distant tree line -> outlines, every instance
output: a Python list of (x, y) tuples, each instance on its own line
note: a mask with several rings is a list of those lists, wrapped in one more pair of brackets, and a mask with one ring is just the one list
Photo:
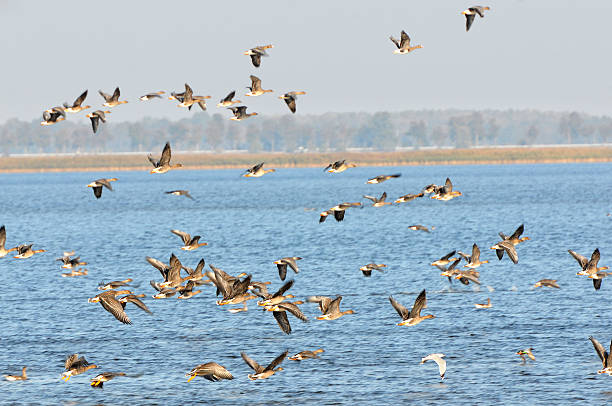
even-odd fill
[(165, 141), (171, 141), (174, 150), (214, 151), (245, 150), (252, 152), (324, 152), (362, 149), (389, 151), (404, 148), (445, 147), (467, 148), (481, 146), (550, 144), (588, 144), (612, 142), (612, 117), (596, 116), (574, 112), (566, 113), (525, 110), (509, 110), (501, 111), (423, 110), (419, 111), (364, 113), (328, 113), (320, 115), (304, 115), (260, 116), (239, 122), (231, 121), (220, 114), (196, 113), (189, 118), (176, 121), (148, 118), (135, 122), (112, 123), (110, 119), (94, 136), (88, 122), (76, 122), (70, 115), (67, 120), (51, 126), (41, 127), (38, 120), (29, 122), (12, 119), (0, 126), (0, 154), (34, 153), (131, 152), (158, 152)]

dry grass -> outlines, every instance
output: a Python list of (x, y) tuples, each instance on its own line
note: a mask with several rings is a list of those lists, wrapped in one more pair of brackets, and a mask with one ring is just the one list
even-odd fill
[[(494, 148), (423, 150), (392, 152), (303, 153), (298, 154), (276, 153), (247, 154), (233, 153), (184, 153), (176, 152), (173, 156), (173, 162), (180, 162), (187, 169), (245, 168), (264, 161), (268, 167), (314, 167), (325, 166), (331, 162), (344, 159), (362, 166), (452, 165), (467, 164), (555, 163), (592, 162), (612, 162), (612, 147), (535, 147), (533, 148)], [(0, 157), (0, 172), (36, 172), (150, 170), (151, 167), (144, 154), (54, 156), (56, 155), (16, 157)]]

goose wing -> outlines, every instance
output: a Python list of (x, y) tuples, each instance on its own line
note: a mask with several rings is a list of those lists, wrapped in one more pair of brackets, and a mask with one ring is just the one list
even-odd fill
[(272, 361), (265, 369), (265, 371), (272, 370), (282, 363), (288, 354), (288, 350), (287, 350), (281, 354)]
[(441, 260), (449, 260), (454, 254), (455, 256), (456, 251), (455, 250), (451, 252), (442, 257), (441, 256)]
[(261, 55), (263, 54), (258, 53), (254, 53), (250, 55), (252, 63), (255, 67), (259, 67), (261, 62)]
[(469, 31), (470, 28), (475, 18), (475, 14), (465, 14), (466, 20), (466, 32)]
[(389, 38), (395, 45), (398, 49), (400, 48), (400, 44), (398, 40), (392, 36), (389, 37)]
[(425, 289), (421, 291), (421, 292), (416, 299), (412, 308), (410, 312), (410, 318), (412, 318), (420, 316), (420, 313), (422, 309), (426, 306), (426, 291)]
[(1, 249), (5, 247), (6, 239), (6, 232), (5, 227), (3, 224), (0, 228), (0, 249)]
[(378, 198), (374, 197), (375, 196), (363, 195), (363, 197), (370, 200), (375, 203), (378, 201)]
[(92, 128), (94, 134), (96, 133), (99, 126), (99, 123), (100, 117), (96, 115), (94, 115), (90, 117)]
[(603, 364), (604, 368), (606, 367), (606, 363), (608, 358), (608, 354), (605, 350), (604, 348), (594, 337), (590, 336), (589, 339), (592, 343), (594, 348)]
[(264, 371), (264, 368), (251, 358), (245, 353), (241, 351), (241, 356), (247, 365), (255, 371), (255, 373), (260, 373)]
[(475, 244), (474, 242), (472, 251), (471, 260), (472, 262), (476, 262), (479, 261), (480, 255), (480, 250), (476, 243)]
[(297, 318), (305, 322), (309, 321), (308, 320), (307, 317), (296, 304), (287, 302), (283, 302), (283, 303), (278, 304), (278, 307), (283, 309), (295, 316)]
[(250, 77), (252, 84), (251, 89), (252, 87), (252, 91), (261, 90), (261, 80), (257, 77), (253, 75), (250, 75)]
[(111, 100), (111, 96), (110, 95), (106, 93), (101, 90), (98, 91), (99, 93), (105, 100), (107, 102)]
[(524, 224), (521, 224), (510, 237), (510, 239), (516, 239), (520, 238), (524, 231)]
[(78, 359), (78, 354), (73, 354), (69, 356), (68, 356), (66, 360), (65, 361), (65, 370), (69, 370), (72, 366)]
[(296, 97), (292, 96), (287, 96), (289, 97), (285, 97), (284, 100), (286, 103), (291, 112), (294, 113), (296, 112)]
[(572, 250), (568, 250), (568, 251), (573, 258), (577, 260), (580, 265), (583, 269), (585, 268), (589, 261), (590, 260), (585, 257)]
[(400, 316), (404, 320), (408, 319), (410, 316), (410, 311), (404, 306), (398, 302), (391, 296), (389, 296), (389, 300), (394, 309), (395, 309)]
[(506, 253), (515, 265), (518, 263), (518, 255), (515, 248), (513, 244), (507, 241), (504, 241), (497, 244), (502, 247)]
[(162, 166), (169, 165), (171, 157), (171, 149), (170, 144), (171, 143), (167, 142), (162, 152), (162, 154), (159, 162), (159, 166)]
[(133, 295), (128, 295), (126, 300), (135, 305), (147, 313), (152, 314), (152, 313), (148, 307), (139, 299)]
[(131, 321), (125, 312), (122, 305), (118, 300), (111, 296), (106, 295), (102, 295), (100, 298), (100, 303), (104, 309), (113, 315), (116, 319), (125, 324), (132, 324)]
[(112, 97), (112, 101), (118, 101), (118, 100), (120, 96), (120, 91), (119, 87), (115, 87), (117, 88), (115, 89)]
[(287, 313), (284, 311), (273, 311), (273, 315), (277, 322), (277, 323), (282, 331), (286, 334), (291, 334), (292, 330), (288, 318)]
[(191, 238), (190, 234), (187, 233), (179, 230), (173, 229), (169, 230), (174, 234), (180, 237), (185, 245), (186, 245), (190, 242)]
[(222, 101), (224, 102), (228, 102), (232, 101), (232, 100), (235, 96), (236, 91), (231, 91)]
[(103, 186), (112, 191), (113, 190), (112, 187), (111, 183), (106, 179), (102, 178), (103, 179), (96, 179), (98, 180), (94, 181), (102, 186)]
[(338, 296), (330, 302), (329, 303), (324, 314), (331, 314), (340, 313), (340, 309), (339, 306), (342, 299), (342, 296)]
[(72, 107), (80, 107), (83, 102), (87, 96), (88, 92), (88, 90), (85, 90), (73, 103)]
[(400, 40), (400, 44), (399, 48), (405, 48), (410, 47), (410, 42), (411, 40), (408, 34), (403, 30), (402, 29)]

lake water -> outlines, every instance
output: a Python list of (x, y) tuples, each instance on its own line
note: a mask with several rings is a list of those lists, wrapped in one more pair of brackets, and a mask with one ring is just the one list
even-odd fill
[[(176, 171), (154, 176), (146, 172), (27, 174), (0, 174), (1, 223), (7, 226), (7, 246), (30, 242), (49, 251), (26, 260), (0, 258), (3, 286), (1, 295), (0, 372), (17, 373), (27, 364), (28, 382), (0, 382), (0, 403), (9, 404), (273, 404), (386, 404), (404, 402), (459, 405), (612, 403), (612, 377), (595, 373), (602, 366), (588, 338), (591, 334), (607, 348), (612, 335), (611, 297), (612, 277), (596, 293), (590, 280), (577, 276), (578, 264), (566, 251), (571, 248), (588, 257), (597, 246), (602, 251), (600, 265), (612, 266), (612, 164), (541, 165), (394, 167), (358, 167), (337, 175), (317, 169), (281, 169), (262, 178), (242, 179), (240, 170)], [(203, 292), (189, 300), (154, 300), (150, 280), (160, 280), (159, 272), (144, 261), (147, 255), (167, 262), (172, 252), (186, 265), (194, 268), (200, 257), (231, 274), (250, 272), (255, 280), (272, 280), (271, 292), (281, 285), (274, 260), (286, 256), (302, 256), (291, 293), (301, 300), (310, 295), (343, 295), (342, 308), (357, 312), (334, 321), (317, 321), (318, 308), (309, 302), (301, 307), (311, 321), (304, 323), (290, 316), (294, 334), (283, 335), (271, 314), (262, 312), (250, 301), (248, 312), (230, 314), (225, 307), (216, 306), (213, 286), (202, 286)], [(145, 293), (151, 316), (130, 305), (126, 310), (134, 325), (122, 325), (98, 304), (88, 303), (100, 282), (127, 278), (135, 279), (134, 293)], [(474, 241), (481, 247), (481, 258), (492, 262), (481, 266), (481, 288), (449, 282), (429, 263), (454, 249), (469, 252)], [(407, 193), (415, 193), (429, 183), (442, 184), (448, 175), (463, 196), (445, 203), (427, 198), (373, 209), (361, 195), (379, 195), (386, 190), (390, 200)], [(292, 353), (324, 347), (321, 359), (282, 363), (285, 370), (264, 381), (249, 382), (246, 375), (252, 372), (239, 356), (242, 350), (264, 366), (287, 348)], [(409, 308), (420, 290), (427, 289), (428, 309), (436, 318), (412, 327), (395, 326), (401, 320), (387, 299), (390, 294)], [(514, 266), (506, 256), (499, 262), (490, 246), (498, 241), (498, 231), (510, 234), (523, 222), (530, 240), (517, 247), (520, 262)], [(219, 362), (234, 374), (235, 380), (212, 383), (199, 377), (187, 384), (184, 374), (195, 365), (210, 361)], [(65, 357), (75, 351), (101, 367), (64, 382), (60, 378)], [(88, 264), (88, 275), (63, 279), (57, 258), (66, 250), (75, 250)], [(347, 210), (345, 221), (318, 223), (319, 212), (343, 201), (363, 201), (367, 207)], [(201, 236), (210, 245), (191, 252), (180, 251), (180, 239), (169, 232), (172, 227)], [(96, 373), (121, 370), (133, 376), (116, 378), (100, 390), (91, 389), (89, 381)], [(97, 200), (85, 185), (96, 178), (117, 176), (119, 180)], [(449, 368), (442, 383), (435, 363), (419, 364), (421, 357), (438, 352), (445, 353)], [(386, 263), (388, 271), (364, 278), (358, 267), (370, 262)], [(364, 184), (369, 177), (400, 172), (403, 176), (377, 185)], [(533, 346), (537, 361), (522, 364), (515, 351)], [(557, 279), (561, 289), (531, 288), (541, 278)], [(162, 193), (174, 189), (189, 189), (197, 201)], [(407, 229), (412, 223), (437, 227), (431, 234)], [(473, 304), (485, 302), (490, 297), (494, 307), (478, 311)]]

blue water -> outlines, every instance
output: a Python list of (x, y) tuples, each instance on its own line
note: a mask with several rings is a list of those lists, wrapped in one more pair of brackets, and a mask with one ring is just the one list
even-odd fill
[[(328, 174), (319, 169), (281, 169), (260, 179), (241, 179), (239, 170), (176, 171), (154, 176), (145, 172), (30, 174), (0, 174), (1, 223), (7, 226), (7, 246), (30, 242), (49, 251), (26, 260), (0, 257), (1, 295), (0, 370), (4, 373), (17, 373), (27, 364), (28, 382), (0, 382), (1, 404), (174, 404), (197, 403), (230, 404), (331, 404), (417, 402), (425, 404), (572, 404), (579, 400), (599, 405), (612, 402), (612, 378), (595, 373), (602, 366), (587, 336), (594, 335), (606, 348), (612, 336), (610, 304), (612, 278), (603, 281), (602, 290), (595, 292), (590, 280), (575, 275), (579, 268), (566, 249), (573, 249), (587, 257), (598, 246), (602, 254), (600, 265), (612, 265), (611, 164), (394, 167), (359, 167), (340, 174)], [(200, 258), (232, 274), (250, 272), (255, 280), (272, 281), (272, 291), (281, 285), (273, 260), (286, 256), (302, 256), (292, 292), (299, 300), (311, 295), (343, 295), (342, 308), (357, 312), (334, 321), (317, 321), (317, 306), (309, 303), (301, 306), (311, 321), (305, 324), (290, 316), (294, 334), (283, 335), (271, 314), (257, 310), (253, 301), (246, 313), (231, 314), (215, 304), (214, 287), (204, 285), (202, 293), (189, 300), (153, 300), (149, 280), (160, 280), (160, 274), (143, 259), (148, 255), (166, 262), (173, 251), (185, 265), (194, 267)], [(135, 293), (144, 293), (153, 317), (130, 305), (126, 310), (134, 325), (123, 325), (87, 298), (96, 296), (98, 282), (129, 278), (136, 282)], [(454, 249), (469, 252), (474, 241), (482, 248), (481, 258), (492, 262), (481, 266), (481, 288), (448, 283), (429, 263)], [(442, 184), (448, 175), (463, 196), (445, 203), (426, 198), (399, 205), (371, 208), (361, 195), (388, 193), (390, 200), (431, 183)], [(263, 365), (288, 348), (290, 353), (325, 348), (320, 360), (284, 361), (285, 370), (264, 381), (250, 382), (245, 375), (252, 372), (239, 356), (242, 350)], [(400, 319), (387, 300), (390, 294), (409, 308), (420, 290), (427, 289), (428, 307), (424, 312), (437, 316), (414, 327), (396, 327)], [(518, 246), (519, 264), (497, 260), (490, 246), (498, 241), (498, 232), (511, 233), (523, 222), (530, 240)], [(184, 374), (195, 365), (210, 361), (219, 362), (234, 374), (235, 380), (213, 383), (198, 378), (187, 384)], [(77, 352), (101, 367), (65, 382), (59, 379), (66, 355)], [(63, 279), (57, 258), (65, 250), (75, 250), (88, 264), (88, 275)], [(348, 210), (342, 224), (330, 219), (319, 225), (317, 213), (343, 201), (361, 201), (367, 207)], [(210, 245), (191, 252), (180, 251), (180, 239), (169, 232), (172, 227), (199, 235)], [(118, 176), (114, 192), (105, 191), (99, 201), (85, 185), (96, 178)], [(133, 376), (119, 377), (97, 391), (89, 387), (89, 378), (104, 371), (125, 371)], [(419, 365), (420, 358), (435, 352), (445, 353), (448, 364), (446, 379), (441, 383), (434, 363)], [(386, 263), (388, 271), (364, 278), (358, 267), (370, 262)], [(403, 176), (378, 185), (365, 185), (368, 177), (399, 172)], [(537, 361), (522, 364), (515, 351), (533, 346)], [(530, 288), (541, 278), (557, 279), (562, 289)], [(197, 201), (162, 193), (174, 189), (189, 189)], [(407, 226), (418, 223), (437, 228), (430, 234), (408, 230)], [(490, 296), (493, 308), (477, 311), (472, 304), (485, 302)]]

